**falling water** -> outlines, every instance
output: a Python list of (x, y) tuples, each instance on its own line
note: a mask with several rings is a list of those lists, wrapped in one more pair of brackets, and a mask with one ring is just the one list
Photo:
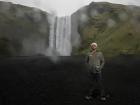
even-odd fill
[(49, 48), (50, 48), (56, 51), (59, 55), (64, 56), (70, 56), (71, 54), (71, 49), (72, 51), (71, 44), (71, 17), (69, 16), (65, 16), (67, 17), (55, 17), (51, 18), (50, 30), (49, 43)]
[(55, 47), (55, 26), (56, 20), (55, 22), (56, 18), (55, 16), (51, 16), (49, 19), (50, 24), (50, 28), (49, 41), (49, 48), (54, 49)]

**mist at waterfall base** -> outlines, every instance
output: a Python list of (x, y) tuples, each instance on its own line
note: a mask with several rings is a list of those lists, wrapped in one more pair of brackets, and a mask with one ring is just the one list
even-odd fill
[[(80, 36), (75, 35), (74, 38), (75, 39), (72, 39), (71, 34), (71, 16), (59, 17), (51, 15), (48, 17), (49, 27), (49, 36), (48, 40), (41, 38), (34, 38), (32, 34), (32, 36), (27, 38), (22, 41), (23, 45), (23, 54), (21, 55), (28, 55), (30, 53), (32, 55), (44, 55), (48, 57), (53, 61), (55, 62), (59, 60), (59, 56), (71, 56), (73, 46), (77, 46), (76, 43), (79, 43)], [(43, 29), (42, 30), (43, 24), (41, 28), (40, 26), (40, 30), (44, 32), (45, 29)], [(35, 20), (38, 20), (39, 15), (35, 15), (38, 17), (36, 17), (37, 19)], [(74, 40), (74, 44), (73, 42)]]

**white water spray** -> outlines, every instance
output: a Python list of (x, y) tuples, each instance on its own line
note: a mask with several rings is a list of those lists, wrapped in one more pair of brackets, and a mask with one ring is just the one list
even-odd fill
[(49, 44), (49, 48), (54, 51), (55, 51), (61, 56), (70, 56), (71, 54), (72, 49), (71, 42), (71, 18), (70, 16), (62, 17), (55, 17), (55, 16), (51, 18), (50, 25), (50, 29)]

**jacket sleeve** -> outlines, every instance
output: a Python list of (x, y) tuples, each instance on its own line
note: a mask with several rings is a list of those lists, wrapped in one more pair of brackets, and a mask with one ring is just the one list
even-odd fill
[(101, 51), (100, 53), (100, 62), (101, 60), (100, 64), (101, 62), (100, 68), (102, 69), (104, 67), (105, 61), (104, 57)]
[(89, 62), (89, 56), (86, 56), (86, 57), (85, 61), (87, 65)]

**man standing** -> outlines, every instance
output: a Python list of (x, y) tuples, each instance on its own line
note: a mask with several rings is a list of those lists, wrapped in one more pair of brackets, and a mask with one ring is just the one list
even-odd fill
[(104, 62), (104, 57), (102, 53), (103, 52), (98, 52), (96, 51), (97, 45), (97, 43), (91, 43), (90, 48), (91, 48), (91, 52), (92, 53), (88, 54), (87, 60), (86, 58), (86, 62), (88, 65), (89, 69), (89, 73), (92, 84), (92, 86), (90, 90), (89, 95), (85, 97), (88, 101), (89, 100), (93, 98), (92, 95), (93, 97), (93, 92), (95, 91), (99, 91), (99, 98), (101, 101), (105, 101), (106, 99), (104, 90), (102, 82), (102, 73), (101, 71), (104, 65), (105, 61)]

